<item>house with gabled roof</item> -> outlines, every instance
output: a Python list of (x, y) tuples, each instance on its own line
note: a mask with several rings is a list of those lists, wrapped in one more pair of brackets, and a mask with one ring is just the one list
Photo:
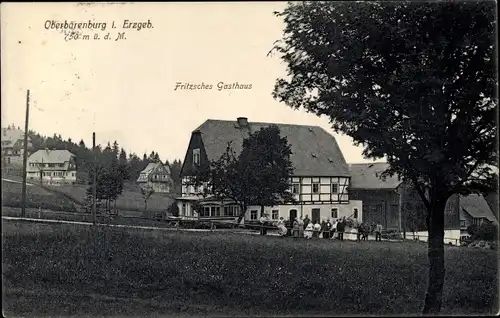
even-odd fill
[(153, 189), (155, 193), (168, 193), (172, 191), (173, 185), (173, 181), (171, 177), (170, 168), (162, 163), (160, 160), (156, 162), (151, 162), (147, 165), (145, 169), (140, 172), (137, 182), (141, 187), (148, 187)]
[[(23, 131), (13, 125), (6, 128), (2, 128), (1, 142), (1, 146), (2, 166), (8, 166), (13, 165), (22, 166), (23, 162), (24, 144), (24, 131)], [(31, 138), (28, 135), (28, 155), (33, 149)]]
[(483, 195), (479, 194), (471, 194), (466, 196), (460, 196), (460, 229), (463, 235), (466, 231), (467, 233), (467, 228), (472, 225), (480, 226), (485, 223), (492, 223), (498, 226), (498, 221), (492, 210), (490, 206)]
[(76, 162), (76, 156), (68, 150), (55, 150), (46, 149), (42, 150), (38, 150), (29, 156), (27, 162), (27, 178), (31, 180), (39, 181), (42, 183), (55, 185), (66, 184), (72, 184), (76, 183), (76, 173), (77, 169)]
[[(242, 147), (243, 140), (252, 133), (262, 128), (274, 125), (278, 126), (281, 136), (285, 136), (291, 146), (292, 153), (290, 158), (295, 172), (290, 180), (291, 190), (297, 203), (264, 208), (264, 213), (276, 220), (280, 217), (293, 219), (297, 217), (308, 215), (312, 221), (320, 221), (324, 219), (347, 217), (354, 217), (361, 221), (362, 217), (362, 205), (361, 201), (352, 200), (349, 196), (350, 174), (349, 168), (334, 137), (322, 128), (314, 126), (253, 122), (249, 122), (247, 118), (241, 117), (234, 120), (207, 120), (193, 131), (189, 143), (181, 171), (182, 185), (182, 196), (177, 198), (180, 214), (189, 217), (216, 217), (220, 216), (235, 217), (239, 215), (239, 207), (233, 202), (211, 202), (201, 197), (199, 190), (188, 184), (189, 178), (195, 174), (197, 165), (207, 166), (210, 161), (220, 159), (230, 141), (234, 151), (239, 154)], [(260, 207), (250, 206), (245, 214), (245, 220), (250, 221), (260, 219)], [(192, 204), (197, 201), (204, 205), (202, 210), (199, 214), (192, 209)]]

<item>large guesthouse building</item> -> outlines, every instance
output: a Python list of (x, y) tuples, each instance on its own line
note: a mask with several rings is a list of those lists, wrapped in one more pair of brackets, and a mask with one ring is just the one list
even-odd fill
[[(286, 137), (291, 147), (292, 152), (291, 159), (294, 169), (294, 173), (290, 181), (290, 190), (294, 195), (296, 202), (272, 207), (265, 207), (264, 211), (273, 221), (281, 217), (293, 219), (297, 217), (308, 215), (312, 221), (318, 221), (335, 218), (350, 217), (361, 221), (362, 215), (362, 203), (358, 200), (351, 200), (349, 195), (350, 177), (349, 168), (334, 137), (320, 127), (300, 125), (265, 123), (251, 123), (243, 116), (234, 121), (209, 119), (193, 131), (191, 136), (181, 172), (182, 184), (182, 196), (177, 199), (180, 215), (186, 217), (204, 218), (213, 217), (236, 217), (240, 214), (239, 206), (230, 200), (216, 201), (200, 195), (200, 189), (196, 189), (187, 182), (195, 173), (196, 167), (209, 165), (210, 161), (219, 159), (224, 153), (229, 142), (237, 155), (241, 151), (243, 140), (252, 133), (270, 125), (275, 125), (279, 127), (281, 136)], [(259, 220), (261, 211), (259, 206), (249, 206), (245, 214), (244, 221)], [(202, 208), (198, 212), (193, 209), (193, 202), (199, 202)]]

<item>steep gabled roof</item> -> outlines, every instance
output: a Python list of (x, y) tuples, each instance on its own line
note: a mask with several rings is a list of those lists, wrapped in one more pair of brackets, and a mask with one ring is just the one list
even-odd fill
[(76, 156), (67, 150), (39, 150), (29, 156), (28, 162), (33, 163), (62, 163), (70, 161), (70, 158)]
[(249, 134), (271, 125), (275, 125), (279, 127), (281, 136), (286, 136), (292, 151), (291, 160), (295, 169), (293, 175), (300, 176), (349, 176), (349, 170), (342, 153), (334, 137), (320, 127), (314, 126), (252, 122), (248, 122), (248, 125), (244, 127), (239, 127), (237, 121), (219, 120), (210, 119), (194, 130), (200, 132), (205, 148), (206, 153), (209, 160), (217, 160), (225, 152), (228, 142), (232, 140), (232, 148), (237, 153), (241, 152), (243, 140)]
[(396, 189), (400, 185), (402, 181), (398, 180), (398, 176), (387, 177), (384, 181), (380, 176), (380, 174), (390, 167), (388, 163), (363, 163), (361, 164), (351, 164), (349, 165), (351, 176), (350, 188), (355, 189), (368, 189), (372, 190), (381, 189)]
[[(22, 143), (24, 140), (24, 132), (21, 130), (16, 128), (12, 128), (8, 127), (10, 128), (2, 128), (2, 136), (1, 134), (2, 147), (14, 147), (15, 144), (19, 141)], [(28, 135), (28, 146), (30, 146), (31, 139)]]
[(147, 174), (149, 175), (150, 173), (155, 172), (157, 168), (162, 167), (165, 169), (167, 174), (170, 174), (170, 170), (168, 166), (161, 164), (163, 163), (157, 162), (152, 162), (148, 164), (145, 169), (140, 172), (140, 173)]
[(470, 215), (475, 218), (485, 218), (491, 222), (498, 223), (498, 222), (486, 200), (482, 195), (478, 194), (471, 194), (466, 196), (460, 196), (460, 208), (467, 212)]

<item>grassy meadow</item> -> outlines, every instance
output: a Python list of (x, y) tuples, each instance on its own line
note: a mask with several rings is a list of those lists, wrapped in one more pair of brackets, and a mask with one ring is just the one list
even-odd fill
[[(4, 314), (8, 316), (129, 315), (141, 316), (152, 315), (320, 315), (382, 315), (419, 314), (425, 294), (427, 275), (426, 245), (409, 242), (341, 242), (326, 240), (295, 240), (291, 238), (251, 236), (226, 233), (201, 233), (167, 232), (81, 226), (58, 224), (41, 224), (3, 220), (3, 248)], [(490, 314), (496, 312), (497, 287), (497, 253), (492, 251), (447, 247), (446, 254), (447, 269), (443, 300), (443, 314)]]
[[(28, 180), (32, 185), (27, 186), (27, 206), (30, 208), (41, 208), (56, 211), (77, 212), (80, 205), (84, 203), (86, 195), (87, 186), (81, 185), (71, 185), (51, 186), (45, 185), (42, 187)], [(138, 188), (134, 188), (129, 185), (124, 190), (123, 194), (119, 197), (116, 203), (117, 209), (127, 211), (144, 212), (144, 200)], [(17, 207), (21, 207), (22, 187), (21, 183), (2, 181), (2, 206)], [(148, 209), (152, 212), (164, 212), (174, 200), (175, 194), (154, 193), (148, 200)]]

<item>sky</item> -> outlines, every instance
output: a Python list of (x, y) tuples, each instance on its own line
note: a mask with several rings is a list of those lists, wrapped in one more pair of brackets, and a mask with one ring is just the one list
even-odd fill
[[(1, 13), (2, 127), (13, 123), (24, 128), (26, 93), (30, 89), (30, 108), (29, 127), (43, 135), (53, 136), (54, 132), (79, 143), (82, 138), (88, 147), (92, 144), (92, 132), (96, 132), (97, 143), (102, 145), (115, 141), (128, 152), (134, 152), (141, 156), (154, 150), (159, 153), (162, 160), (183, 159), (193, 130), (207, 119), (235, 120), (239, 117), (247, 117), (249, 121), (285, 123), (321, 126), (335, 136), (347, 163), (372, 162), (362, 157), (362, 148), (354, 146), (351, 138), (334, 133), (327, 118), (320, 118), (303, 110), (294, 110), (274, 100), (271, 94), (276, 79), (286, 75), (286, 67), (277, 56), (266, 56), (275, 41), (281, 38), (284, 26), (282, 20), (272, 14), (285, 6), (286, 2), (226, 3), (138, 3), (116, 4), (40, 3), (1, 3)], [(79, 36), (89, 35), (87, 39), (69, 40), (70, 31), (52, 28), (56, 26), (53, 22), (106, 23), (106, 29), (83, 29)], [(252, 85), (252, 89), (238, 90), (218, 90), (216, 85), (221, 82), (228, 84)], [(194, 90), (176, 89), (176, 82), (200, 85), (212, 85), (212, 89)], [(146, 22), (146, 28), (134, 29), (133, 22)], [(116, 40), (123, 31), (125, 38)]]

